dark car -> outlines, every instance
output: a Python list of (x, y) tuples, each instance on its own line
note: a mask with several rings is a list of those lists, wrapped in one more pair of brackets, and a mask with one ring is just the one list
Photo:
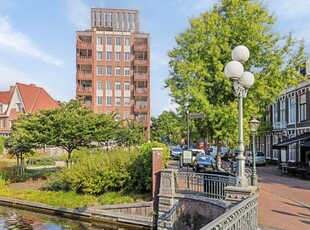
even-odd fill
[(216, 161), (212, 156), (208, 155), (199, 155), (201, 156), (197, 156), (194, 162), (193, 166), (193, 170), (198, 172), (203, 171), (211, 171), (216, 170)]

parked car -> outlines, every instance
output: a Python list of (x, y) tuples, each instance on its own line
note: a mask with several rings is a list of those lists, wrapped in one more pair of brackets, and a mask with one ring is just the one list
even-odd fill
[[(260, 151), (257, 151), (256, 153), (255, 162), (256, 160), (256, 165), (261, 165), (265, 166), (266, 164), (266, 158), (264, 153)], [(252, 166), (253, 162), (252, 156), (252, 152), (248, 152), (250, 151), (246, 152), (245, 151), (245, 155), (246, 159), (245, 162), (248, 166)]]
[(183, 151), (181, 147), (178, 147), (174, 146), (176, 147), (171, 147), (170, 154), (171, 158), (175, 159), (179, 159), (180, 157), (180, 155)]
[(194, 161), (193, 167), (193, 171), (199, 172), (212, 171), (216, 170), (216, 161), (212, 156), (208, 155), (200, 155), (199, 157), (198, 155)]
[(190, 150), (192, 153), (192, 159), (190, 164), (185, 164), (183, 160), (183, 154), (181, 154), (180, 159), (180, 167), (182, 167), (186, 165), (190, 166), (191, 167), (192, 167), (196, 158), (197, 157), (202, 155), (206, 155), (204, 150), (198, 149), (194, 149)]

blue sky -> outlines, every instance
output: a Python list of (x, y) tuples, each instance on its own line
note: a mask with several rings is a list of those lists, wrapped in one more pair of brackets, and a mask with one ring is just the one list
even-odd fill
[[(175, 46), (175, 37), (188, 27), (188, 19), (210, 9), (217, 0), (85, 0), (54, 0), (50, 1), (34, 0), (0, 0), (0, 91), (8, 90), (9, 86), (19, 82), (28, 84), (33, 83), (46, 89), (55, 100), (67, 101), (75, 97), (76, 70), (75, 66), (75, 44), (76, 31), (90, 28), (90, 7), (139, 9), (140, 13), (140, 30), (151, 34), (151, 115), (156, 116), (164, 111), (174, 108), (169, 97), (169, 89), (163, 89), (165, 79), (169, 76), (169, 72), (167, 52)], [(308, 52), (310, 45), (310, 24), (308, 20), (310, 16), (310, 0), (265, 0), (271, 12), (274, 12), (278, 20), (274, 30), (284, 33), (291, 32), (298, 38), (304, 38)]]

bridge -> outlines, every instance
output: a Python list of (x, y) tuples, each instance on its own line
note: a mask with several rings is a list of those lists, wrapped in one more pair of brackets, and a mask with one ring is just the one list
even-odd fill
[(176, 229), (200, 229), (204, 230), (237, 229), (258, 229), (258, 195), (256, 187), (251, 186), (250, 175), (247, 176), (249, 187), (236, 187), (236, 179), (234, 175), (222, 175), (218, 174), (178, 172), (176, 169), (165, 169), (160, 172), (160, 182), (158, 198), (157, 221), (157, 229), (161, 230)]

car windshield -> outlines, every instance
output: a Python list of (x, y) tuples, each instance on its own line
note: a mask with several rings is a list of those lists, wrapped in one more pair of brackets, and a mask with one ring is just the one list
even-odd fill
[(182, 148), (178, 147), (172, 149), (174, 150), (172, 151), (177, 152), (182, 152)]
[(212, 162), (210, 161), (215, 162), (215, 159), (213, 157), (209, 156), (199, 156), (198, 159), (198, 161), (202, 162), (206, 162), (210, 163)]

